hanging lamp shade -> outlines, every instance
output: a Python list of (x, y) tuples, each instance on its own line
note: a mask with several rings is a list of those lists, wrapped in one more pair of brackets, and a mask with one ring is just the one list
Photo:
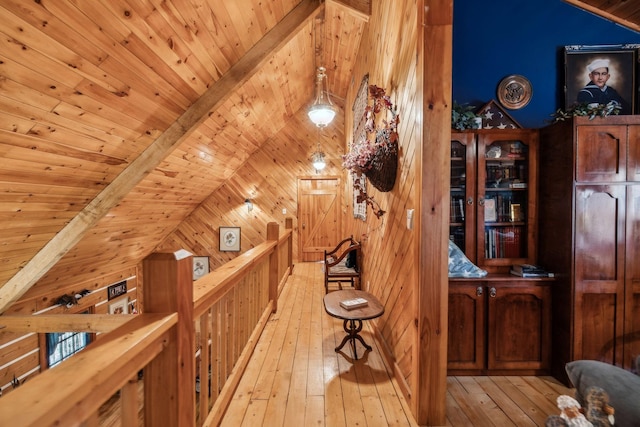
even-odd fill
[(327, 92), (324, 88), (324, 83), (326, 76), (325, 71), (326, 71), (325, 67), (318, 67), (316, 79), (316, 98), (313, 104), (309, 109), (308, 112), (309, 119), (318, 127), (325, 127), (333, 120), (336, 114), (336, 110), (331, 101)]
[(326, 166), (325, 154), (318, 149), (312, 156), (311, 158), (314, 169), (318, 171), (323, 170)]

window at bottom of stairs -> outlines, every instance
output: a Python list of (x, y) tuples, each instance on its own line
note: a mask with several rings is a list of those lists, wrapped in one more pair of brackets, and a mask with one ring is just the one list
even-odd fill
[(90, 343), (90, 333), (68, 332), (63, 333), (47, 333), (46, 336), (47, 343), (48, 365), (50, 368), (58, 364), (84, 348)]

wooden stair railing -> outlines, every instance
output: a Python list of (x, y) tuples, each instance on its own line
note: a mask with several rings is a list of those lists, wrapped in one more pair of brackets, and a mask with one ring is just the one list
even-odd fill
[[(270, 314), (276, 310), (279, 290), (292, 272), (292, 221), (287, 219), (285, 232), (280, 235), (277, 223), (268, 224), (266, 241), (198, 280), (192, 282), (192, 257), (187, 251), (165, 254), (152, 254), (143, 261), (144, 314), (119, 316), (91, 315), (56, 315), (57, 322), (48, 322), (45, 316), (0, 316), (0, 324), (7, 332), (62, 332), (48, 329), (53, 324), (78, 332), (101, 332), (98, 339), (81, 352), (51, 369), (47, 370), (0, 399), (0, 425), (39, 426), (68, 425), (99, 426), (98, 409), (119, 390), (121, 408), (120, 417), (122, 425), (138, 425), (138, 409), (144, 405), (144, 425), (148, 427), (161, 426), (211, 426), (219, 424)], [(136, 381), (142, 369), (144, 385), (144, 404), (139, 402)], [(196, 377), (209, 378), (209, 365), (213, 374), (210, 381), (200, 381), (200, 392), (196, 393)]]

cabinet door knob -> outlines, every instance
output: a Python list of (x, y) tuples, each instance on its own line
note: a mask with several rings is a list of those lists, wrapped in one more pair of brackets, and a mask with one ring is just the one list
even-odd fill
[(495, 298), (497, 293), (497, 291), (495, 287), (491, 287), (490, 290), (490, 296), (491, 298)]
[(473, 205), (473, 197), (469, 197), (467, 200), (467, 204), (469, 205)]
[(476, 290), (476, 295), (479, 297), (483, 295), (483, 287), (479, 286), (478, 286)]
[(480, 198), (478, 202), (478, 203), (480, 206), (484, 206), (484, 198)]

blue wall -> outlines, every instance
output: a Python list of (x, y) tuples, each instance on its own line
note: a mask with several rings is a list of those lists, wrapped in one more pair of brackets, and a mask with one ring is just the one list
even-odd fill
[(453, 52), (453, 100), (460, 104), (469, 104), (479, 107), (493, 99), (497, 99), (496, 89), (501, 80), (508, 75), (519, 74), (527, 78), (532, 84), (533, 95), (528, 105), (518, 110), (504, 109), (523, 127), (542, 127), (548, 124), (552, 113), (564, 106), (563, 82), (564, 78), (564, 61), (563, 54), (565, 45), (589, 45), (640, 44), (640, 34), (558, 0), (525, 1), (521, 0), (496, 0), (485, 2), (474, 0), (454, 0)]

